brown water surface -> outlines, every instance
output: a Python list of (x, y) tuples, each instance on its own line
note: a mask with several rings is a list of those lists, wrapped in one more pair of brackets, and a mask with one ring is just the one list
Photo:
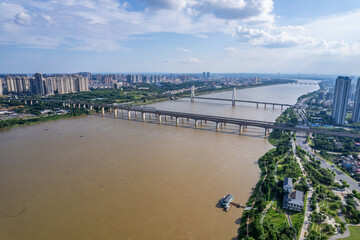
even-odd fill
[[(259, 169), (256, 163), (257, 159), (272, 147), (264, 137), (263, 129), (247, 128), (242, 136), (237, 134), (238, 129), (234, 126), (228, 125), (218, 132), (214, 132), (215, 126), (211, 123), (199, 125), (199, 129), (193, 129), (193, 122), (181, 122), (179, 127), (175, 127), (175, 121), (168, 120), (159, 124), (154, 117), (143, 123), (140, 118), (129, 120), (122, 116), (115, 119), (110, 113), (105, 117), (96, 115), (72, 119), (67, 119), (8, 130), (0, 133), (0, 239), (182, 239), (231, 239), (237, 236), (238, 224), (242, 213), (242, 209), (232, 208), (227, 214), (217, 207), (218, 200), (227, 193), (234, 194), (236, 203), (245, 203), (259, 176)], [(156, 108), (272, 121), (281, 113), (279, 106), (274, 109), (243, 104), (233, 107), (228, 103), (199, 101), (191, 104), (187, 98), (181, 100), (154, 104)], [(295, 103), (298, 96), (310, 91), (316, 90), (318, 86), (278, 85), (237, 91), (238, 99), (248, 99)], [(231, 98), (231, 92), (212, 94), (212, 96)]]

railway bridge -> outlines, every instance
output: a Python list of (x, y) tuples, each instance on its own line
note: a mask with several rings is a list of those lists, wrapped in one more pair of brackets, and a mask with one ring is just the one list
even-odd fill
[(216, 124), (216, 130), (219, 129), (220, 124), (230, 124), (238, 126), (240, 134), (247, 126), (257, 127), (265, 129), (265, 135), (268, 135), (270, 129), (299, 132), (304, 132), (308, 133), (321, 134), (354, 138), (360, 138), (360, 134), (348, 132), (335, 131), (306, 127), (292, 126), (271, 122), (236, 118), (212, 115), (208, 115), (196, 113), (179, 112), (173, 111), (160, 110), (153, 107), (139, 106), (133, 106), (122, 104), (102, 104), (82, 102), (57, 100), (41, 99), (35, 100), (21, 100), (28, 104), (33, 104), (33, 101), (54, 102), (63, 104), (63, 106), (83, 108), (91, 110), (98, 108), (104, 117), (106, 110), (113, 112), (114, 116), (117, 117), (120, 109), (122, 115), (126, 114), (129, 119), (133, 117), (137, 118), (139, 114), (144, 122), (147, 117), (155, 116), (160, 124), (166, 117), (175, 118), (176, 125), (180, 125), (180, 120), (189, 119), (193, 120), (195, 128), (198, 127), (198, 123), (204, 121), (205, 123), (208, 121)]

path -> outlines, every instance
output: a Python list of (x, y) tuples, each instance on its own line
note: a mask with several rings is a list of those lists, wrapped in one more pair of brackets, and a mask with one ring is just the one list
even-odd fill
[[(266, 180), (268, 171), (267, 172), (267, 168), (265, 165), (266, 175), (264, 177), (264, 179), (263, 179), (259, 188), (259, 192), (261, 192), (261, 188), (263, 184), (264, 181)], [(247, 236), (249, 236), (249, 230), (250, 216), (247, 218), (247, 224), (246, 222), (247, 228)], [(251, 208), (253, 208), (257, 199), (257, 197), (256, 197), (252, 204)]]

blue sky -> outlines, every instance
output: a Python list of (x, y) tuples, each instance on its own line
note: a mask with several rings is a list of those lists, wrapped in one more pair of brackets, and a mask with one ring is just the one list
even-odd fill
[(86, 71), (95, 72), (199, 72), (208, 71), (212, 72), (307, 73), (358, 75), (360, 63), (360, 1), (355, 0), (222, 0), (52, 0), (0, 0), (0, 73), (26, 73), (41, 72), (45, 73)]

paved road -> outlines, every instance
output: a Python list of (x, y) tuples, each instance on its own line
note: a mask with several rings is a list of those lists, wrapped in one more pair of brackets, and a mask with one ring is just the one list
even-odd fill
[(310, 200), (313, 194), (314, 190), (312, 187), (305, 174), (305, 171), (301, 162), (301, 160), (296, 154), (296, 146), (295, 142), (292, 141), (292, 145), (294, 153), (295, 153), (295, 157), (299, 165), (303, 175), (306, 179), (307, 185), (309, 187), (309, 191), (307, 193), (307, 200), (306, 207), (305, 211), (303, 224), (301, 230), (300, 237), (299, 235), (299, 240), (304, 240), (305, 238), (305, 233), (307, 229), (308, 229), (310, 225), (310, 221), (309, 219), (312, 212), (312, 211), (310, 207)]
[(341, 172), (334, 167), (333, 167), (327, 162), (321, 158), (314, 154), (313, 150), (308, 146), (306, 142), (305, 133), (297, 132), (296, 144), (299, 146), (304, 150), (310, 154), (310, 155), (315, 156), (316, 160), (320, 160), (321, 161), (321, 165), (320, 165), (322, 168), (326, 168), (332, 170), (336, 173), (335, 179), (340, 182), (341, 180), (345, 180), (350, 185), (349, 189), (350, 191), (355, 190), (359, 192), (360, 192), (360, 188), (357, 182), (345, 174)]

